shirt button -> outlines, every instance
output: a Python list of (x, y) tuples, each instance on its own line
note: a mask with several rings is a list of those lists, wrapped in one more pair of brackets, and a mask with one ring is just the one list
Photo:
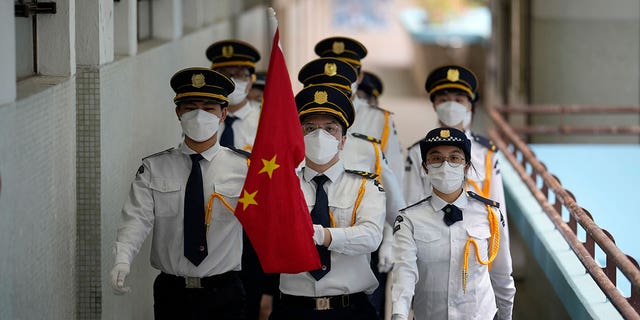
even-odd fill
[(322, 265), (321, 269), (324, 271), (328, 268), (327, 267), (326, 265)]
[(199, 249), (199, 251), (204, 251), (205, 249), (205, 247), (204, 246), (200, 246)]

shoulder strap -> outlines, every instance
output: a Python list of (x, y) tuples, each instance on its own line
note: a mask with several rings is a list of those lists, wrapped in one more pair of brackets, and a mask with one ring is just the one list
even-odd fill
[(493, 200), (486, 198), (483, 197), (471, 191), (467, 191), (467, 194), (471, 197), (475, 199), (488, 205), (492, 206), (496, 208), (499, 208), (499, 203)]
[(172, 146), (171, 148), (155, 153), (142, 158), (141, 160), (145, 160), (145, 159), (154, 157), (160, 155), (168, 153), (174, 149)]
[(379, 144), (381, 143), (381, 140), (374, 137), (358, 133), (351, 133), (352, 136), (357, 138), (362, 139), (367, 141), (372, 142)]
[(474, 141), (490, 150), (494, 152), (498, 151), (498, 149), (493, 142), (493, 141), (483, 136), (479, 135), (476, 134), (472, 132), (471, 134), (474, 140)]
[(228, 147), (229, 149), (242, 156), (248, 159), (249, 157), (250, 159), (251, 154), (250, 152), (243, 150), (231, 147)]
[(345, 172), (357, 175), (369, 179), (375, 179), (377, 176), (377, 174), (364, 171), (355, 170), (345, 169)]
[(431, 198), (431, 196), (428, 196), (428, 197), (421, 200), (404, 208), (399, 210), (401, 212), (405, 211), (405, 210), (418, 205), (422, 203), (430, 200)]

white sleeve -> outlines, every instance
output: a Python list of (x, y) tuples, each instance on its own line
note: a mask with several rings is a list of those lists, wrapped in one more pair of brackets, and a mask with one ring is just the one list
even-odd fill
[[(495, 296), (498, 309), (497, 319), (504, 320), (510, 320), (512, 317), (512, 311), (516, 289), (512, 275), (512, 261), (510, 251), (508, 231), (508, 226), (499, 221), (500, 239), (498, 252), (496, 258), (491, 265), (490, 276)], [(498, 219), (501, 219), (499, 210), (492, 208)]]
[(368, 180), (366, 184), (365, 191), (356, 213), (356, 220), (354, 225), (350, 227), (336, 228), (329, 228), (332, 239), (328, 249), (340, 253), (347, 255), (359, 255), (373, 252), (378, 248), (382, 240), (383, 225), (385, 218), (385, 194), (384, 190), (373, 183), (379, 183), (374, 180)]
[(118, 230), (115, 245), (115, 263), (124, 263), (131, 264), (154, 225), (154, 203), (151, 189), (149, 187), (150, 172), (147, 163), (143, 163), (132, 183), (128, 197), (123, 206), (122, 212), (123, 222)]
[(405, 166), (405, 174), (403, 188), (404, 199), (405, 199), (407, 205), (413, 204), (425, 198), (431, 191), (426, 189), (431, 187), (428, 183), (428, 178), (422, 167), (422, 162), (419, 145), (414, 145), (413, 147), (409, 148)]
[(408, 317), (411, 306), (411, 302), (414, 295), (415, 286), (418, 280), (417, 255), (417, 249), (413, 234), (413, 224), (403, 215), (399, 215), (394, 225), (394, 240), (393, 247), (394, 255), (393, 282), (391, 295), (392, 299), (392, 315), (399, 315), (395, 317), (404, 318)]
[(399, 141), (396, 130), (395, 125), (390, 115), (389, 118), (389, 134), (383, 151), (390, 165), (391, 170), (393, 171), (398, 181), (401, 185), (404, 178), (404, 170), (402, 148)]
[(386, 198), (386, 222), (392, 226), (396, 217), (399, 213), (399, 210), (403, 209), (406, 206), (399, 181), (386, 162), (382, 161), (382, 168), (381, 179), (385, 190)]

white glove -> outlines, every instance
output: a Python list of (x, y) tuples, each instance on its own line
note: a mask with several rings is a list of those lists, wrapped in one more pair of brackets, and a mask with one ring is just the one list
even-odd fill
[(314, 224), (313, 227), (314, 231), (313, 238), (316, 245), (323, 245), (325, 239), (324, 228), (322, 225)]
[(392, 270), (393, 264), (393, 253), (392, 249), (393, 241), (393, 234), (391, 226), (385, 222), (383, 232), (383, 239), (378, 251), (378, 271), (381, 273), (386, 273)]
[(389, 242), (383, 242), (379, 249), (378, 256), (378, 271), (381, 273), (387, 273), (392, 270), (393, 265), (392, 242), (388, 241)]
[(124, 287), (125, 278), (130, 272), (130, 268), (129, 264), (123, 263), (117, 263), (111, 271), (111, 284), (113, 288), (115, 294), (120, 295), (126, 294), (126, 293), (130, 292), (130, 287)]
[(408, 318), (408, 317), (403, 315), (397, 314), (393, 314), (391, 318), (391, 320), (407, 320)]

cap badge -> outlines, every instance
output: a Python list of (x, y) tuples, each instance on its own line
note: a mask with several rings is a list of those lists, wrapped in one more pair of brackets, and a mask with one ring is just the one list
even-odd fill
[(440, 137), (443, 138), (449, 138), (450, 136), (450, 131), (448, 130), (441, 130), (440, 133)]
[(335, 54), (341, 54), (343, 53), (345, 49), (344, 42), (338, 41), (334, 42), (333, 41), (332, 50)]
[(200, 88), (204, 86), (206, 84), (205, 82), (205, 78), (203, 74), (193, 74), (191, 78), (192, 86), (196, 88)]
[(316, 91), (314, 95), (314, 102), (318, 104), (322, 104), (327, 103), (328, 99), (328, 95), (326, 91)]
[(457, 82), (459, 79), (459, 71), (456, 69), (448, 69), (447, 74), (447, 80), (448, 80), (452, 82)]
[(232, 57), (234, 55), (234, 51), (233, 46), (229, 45), (227, 46), (223, 46), (222, 49), (222, 53), (223, 57), (228, 58)]
[(326, 63), (324, 67), (324, 73), (328, 76), (335, 76), (337, 73), (337, 67), (335, 63)]

